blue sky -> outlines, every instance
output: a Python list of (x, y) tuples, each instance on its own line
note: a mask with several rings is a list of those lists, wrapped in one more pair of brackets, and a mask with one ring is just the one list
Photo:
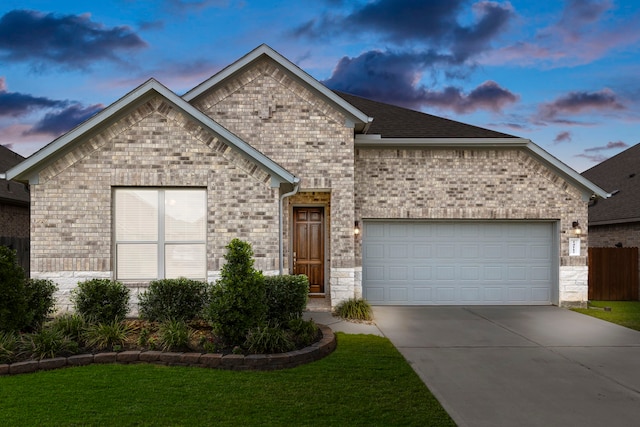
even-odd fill
[(490, 1), (439, 0), (295, 1), (175, 0), (67, 1), (4, 0), (0, 6), (0, 142), (26, 157), (153, 76), (180, 95), (264, 42), (268, 44), (328, 87), (530, 139), (559, 159), (580, 172), (640, 141), (640, 0)]

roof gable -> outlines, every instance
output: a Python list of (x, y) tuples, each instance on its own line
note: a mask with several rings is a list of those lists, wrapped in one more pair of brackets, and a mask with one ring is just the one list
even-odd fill
[(611, 192), (612, 197), (605, 200), (597, 200), (589, 207), (589, 224), (594, 225), (640, 221), (640, 143), (581, 173), (584, 177)]
[(291, 77), (344, 113), (351, 121), (357, 130), (365, 127), (372, 119), (367, 115), (322, 84), (303, 70), (267, 45), (263, 44), (252, 51), (183, 95), (183, 100), (192, 103), (215, 87), (222, 84), (227, 80), (240, 73), (258, 61), (267, 58), (273, 61)]
[(374, 118), (367, 129), (366, 134), (356, 135), (356, 145), (363, 147), (397, 146), (478, 148), (485, 147), (519, 148), (525, 150), (557, 174), (583, 192), (585, 199), (594, 195), (604, 198), (609, 197), (605, 191), (547, 152), (530, 140), (455, 121), (408, 109), (379, 102), (340, 92), (335, 92), (340, 96)]
[(39, 173), (44, 167), (62, 156), (70, 150), (87, 135), (102, 129), (128, 112), (132, 106), (137, 105), (159, 95), (211, 131), (237, 150), (244, 156), (263, 166), (272, 175), (272, 186), (277, 186), (281, 183), (295, 184), (299, 179), (203, 113), (201, 112), (154, 79), (150, 79), (140, 86), (94, 116), (49, 144), (18, 165), (6, 172), (7, 179), (14, 179), (25, 182), (37, 183)]

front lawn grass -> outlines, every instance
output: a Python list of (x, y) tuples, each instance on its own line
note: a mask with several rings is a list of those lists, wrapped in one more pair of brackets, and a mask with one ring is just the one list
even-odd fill
[(382, 426), (395, 425), (418, 426), (451, 426), (455, 424), (400, 354), (386, 338), (370, 335), (349, 335), (337, 333), (338, 346), (335, 352), (320, 361), (286, 370), (267, 372), (231, 371), (141, 364), (135, 365), (94, 365), (14, 376), (0, 377), (0, 416), (3, 425), (20, 426), (138, 425), (168, 426), (232, 425), (321, 426)]
[[(589, 306), (594, 308), (586, 309), (573, 309), (575, 311), (595, 317), (633, 329), (640, 330), (640, 301), (590, 301)], [(612, 311), (604, 311), (604, 307), (610, 307)]]

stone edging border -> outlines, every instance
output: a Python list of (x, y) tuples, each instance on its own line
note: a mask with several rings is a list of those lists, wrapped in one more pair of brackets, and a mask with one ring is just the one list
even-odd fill
[(323, 337), (317, 342), (302, 349), (284, 353), (272, 354), (238, 355), (234, 354), (165, 352), (159, 351), (134, 351), (110, 352), (91, 354), (80, 354), (66, 357), (18, 362), (11, 364), (0, 364), (0, 376), (21, 374), (66, 367), (83, 366), (95, 363), (117, 363), (121, 364), (150, 363), (171, 366), (184, 366), (234, 370), (276, 370), (290, 368), (318, 360), (333, 352), (336, 347), (335, 333), (326, 325), (318, 325)]

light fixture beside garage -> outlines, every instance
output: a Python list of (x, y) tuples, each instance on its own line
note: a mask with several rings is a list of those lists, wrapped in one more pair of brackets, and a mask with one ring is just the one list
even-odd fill
[(582, 232), (582, 230), (578, 221), (574, 221), (572, 224), (572, 227), (575, 234), (579, 236)]
[(355, 221), (354, 228), (354, 235), (356, 236), (360, 234), (360, 230), (359, 221)]

